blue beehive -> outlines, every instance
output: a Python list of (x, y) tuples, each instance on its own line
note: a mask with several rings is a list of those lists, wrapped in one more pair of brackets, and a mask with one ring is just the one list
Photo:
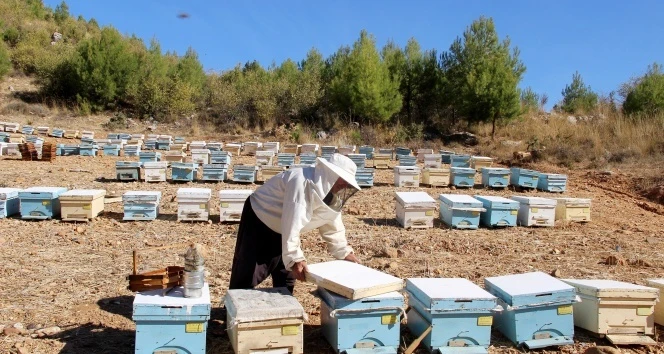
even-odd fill
[(163, 290), (153, 290), (137, 293), (133, 303), (133, 313), (132, 318), (136, 324), (135, 354), (206, 354), (206, 340), (207, 326), (211, 311), (211, 303), (208, 284), (206, 283), (202, 289), (202, 296), (195, 298), (184, 297), (184, 289), (180, 286), (174, 288), (163, 297)]
[(171, 165), (172, 178), (170, 179), (174, 182), (190, 182), (194, 181), (197, 177), (198, 164), (194, 163), (172, 162)]
[(133, 161), (116, 161), (116, 176), (117, 180), (122, 181), (138, 181), (140, 178), (140, 171), (141, 163)]
[(20, 201), (18, 193), (22, 190), (15, 188), (0, 188), (0, 218), (4, 218), (20, 213)]
[(450, 167), (458, 167), (469, 168), (470, 166), (470, 162), (471, 156), (469, 155), (456, 155), (456, 154), (450, 156)]
[(366, 162), (366, 155), (361, 153), (359, 154), (349, 154), (347, 155), (355, 164), (357, 168), (365, 168)]
[(321, 306), (320, 319), (323, 335), (335, 351), (350, 353), (360, 352), (369, 354), (375, 352), (396, 354), (400, 341), (400, 327), (401, 315), (405, 312), (404, 296), (397, 291), (375, 296), (367, 297), (357, 300), (351, 300), (319, 287), (318, 292), (321, 299)]
[(51, 131), (51, 136), (54, 137), (58, 138), (62, 138), (64, 134), (64, 130), (63, 129), (55, 128)]
[(482, 212), (480, 216), (480, 221), (481, 225), (489, 227), (502, 226), (516, 226), (517, 217), (520, 203), (516, 201), (502, 197), (492, 196), (478, 196), (474, 196), (477, 200), (481, 201), (486, 211)]
[(476, 171), (471, 168), (455, 167), (450, 167), (450, 183), (456, 187), (469, 188), (473, 187), (475, 182), (475, 175)]
[(401, 160), (399, 159), (403, 156), (410, 156), (412, 151), (411, 150), (411, 149), (404, 147), (397, 147), (396, 146), (395, 151), (396, 160)]
[(540, 173), (537, 171), (520, 168), (511, 168), (510, 185), (517, 186), (523, 188), (536, 188), (538, 184), (538, 181)]
[(224, 181), (227, 179), (228, 165), (222, 164), (202, 164), (202, 175), (201, 180), (208, 181)]
[(361, 154), (364, 154), (366, 157), (366, 159), (373, 159), (374, 147), (370, 146), (364, 145), (362, 146), (360, 146), (358, 151), (360, 155)]
[(161, 154), (160, 152), (150, 151), (140, 151), (138, 157), (139, 155), (139, 160), (141, 163), (148, 162), (157, 162), (161, 161)]
[(136, 144), (128, 144), (124, 146), (124, 156), (139, 156), (139, 154), (141, 150), (140, 145)]
[(300, 156), (300, 164), (308, 164), (306, 165), (315, 164), (316, 162), (316, 160), (317, 156), (313, 153), (302, 153)]
[(10, 134), (5, 132), (0, 132), (0, 142), (8, 142)]
[(171, 142), (159, 141), (157, 141), (156, 146), (155, 145), (156, 150), (169, 151), (170, 151)]
[(131, 134), (127, 133), (119, 133), (117, 139), (128, 140), (126, 141), (131, 140), (132, 137)]
[(120, 134), (116, 133), (108, 133), (107, 135), (107, 139), (113, 140), (116, 139), (120, 139)]
[(441, 162), (445, 164), (450, 164), (452, 155), (455, 155), (455, 152), (450, 150), (439, 150), (439, 152), (441, 155)]
[(152, 139), (148, 138), (150, 139), (146, 139), (144, 143), (144, 149), (147, 150), (155, 150), (157, 145), (157, 141), (156, 139)]
[(176, 136), (175, 138), (174, 136), (174, 144), (186, 144), (186, 140), (185, 138), (180, 136)]
[(148, 220), (155, 220), (159, 212), (159, 204), (161, 197), (161, 191), (129, 191), (124, 193), (122, 198), (123, 202), (123, 209), (124, 213), (123, 220), (139, 221)]
[(500, 299), (505, 310), (495, 316), (495, 327), (504, 335), (516, 344), (531, 349), (562, 345), (573, 344), (574, 327), (573, 316), (573, 304), (576, 300), (575, 288), (547, 274), (540, 272), (485, 278), (485, 289)]
[(336, 152), (337, 148), (336, 146), (321, 146), (321, 157), (325, 159), (328, 159)]
[(93, 138), (87, 137), (82, 137), (81, 139), (81, 143), (92, 144), (96, 143), (95, 142)]
[(245, 165), (237, 164), (233, 166), (233, 181), (243, 183), (254, 183), (256, 176), (256, 167), (253, 165)]
[(57, 187), (32, 187), (19, 192), (18, 194), (20, 201), (20, 211), (22, 219), (48, 219), (60, 217), (60, 206), (59, 195), (67, 191), (67, 188)]
[(423, 345), (432, 353), (468, 353), (477, 354), (486, 353), (490, 343), (493, 313), (502, 310), (497, 304), (497, 298), (468, 280), (460, 278), (412, 278), (406, 280), (406, 287), (409, 297), (408, 328), (416, 336), (420, 336), (430, 325), (433, 329), (422, 341)]
[(103, 146), (103, 155), (106, 156), (119, 156), (120, 154), (121, 146), (117, 144), (107, 144)]
[(61, 147), (61, 156), (71, 156), (80, 155), (80, 149), (79, 145), (69, 144), (62, 144)]
[(567, 175), (562, 174), (544, 173), (540, 173), (537, 185), (537, 189), (544, 191), (551, 192), (556, 192), (561, 193), (566, 191), (567, 179)]
[(417, 158), (416, 156), (406, 155), (397, 155), (399, 156), (398, 161), (399, 159), (399, 166), (416, 166), (417, 162)]
[(96, 144), (86, 143), (82, 143), (80, 146), (79, 150), (79, 154), (82, 156), (96, 156), (98, 148)]
[(24, 125), (21, 130), (22, 134), (27, 135), (33, 134), (35, 130), (34, 127), (33, 127), (29, 125)]
[(295, 162), (295, 154), (291, 153), (279, 153), (277, 156), (277, 166), (288, 167), (294, 164)]
[(374, 183), (374, 179), (375, 169), (371, 168), (357, 168), (355, 176), (356, 181), (360, 187), (373, 187)]
[(230, 165), (232, 161), (232, 156), (229, 152), (225, 151), (211, 151), (210, 154), (210, 164), (223, 164)]
[(481, 169), (482, 183), (485, 187), (500, 188), (506, 188), (509, 184), (510, 170), (506, 168), (501, 168), (485, 167)]
[(479, 225), (480, 215), (481, 212), (485, 211), (482, 202), (468, 195), (444, 194), (439, 194), (440, 206), (440, 219), (451, 228), (466, 229), (477, 229)]

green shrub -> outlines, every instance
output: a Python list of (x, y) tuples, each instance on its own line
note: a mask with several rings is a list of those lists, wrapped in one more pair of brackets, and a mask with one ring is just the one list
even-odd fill
[(11, 69), (11, 63), (8, 50), (5, 44), (1, 42), (0, 43), (0, 78), (4, 77)]

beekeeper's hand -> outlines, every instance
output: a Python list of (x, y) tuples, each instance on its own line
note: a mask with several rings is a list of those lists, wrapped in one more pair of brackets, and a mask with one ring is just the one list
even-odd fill
[(300, 261), (302, 262), (297, 262), (293, 265), (292, 269), (294, 277), (298, 280), (302, 281), (306, 281), (306, 276), (305, 278), (306, 273), (308, 270), (306, 261)]
[(355, 253), (349, 253), (344, 259), (344, 260), (356, 263), (361, 264), (360, 260), (353, 254)]

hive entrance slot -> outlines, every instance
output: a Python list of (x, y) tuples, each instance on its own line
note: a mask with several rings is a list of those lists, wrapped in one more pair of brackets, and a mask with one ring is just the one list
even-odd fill
[(376, 303), (380, 302), (380, 300), (363, 300), (362, 303)]
[(468, 303), (472, 302), (472, 300), (464, 299), (458, 299), (460, 300), (455, 300), (456, 303)]
[(169, 308), (180, 309), (183, 307), (181, 306), (165, 305), (160, 307), (163, 308)]
[(551, 294), (553, 293), (543, 293), (541, 294), (537, 294), (536, 297), (549, 296), (553, 295)]

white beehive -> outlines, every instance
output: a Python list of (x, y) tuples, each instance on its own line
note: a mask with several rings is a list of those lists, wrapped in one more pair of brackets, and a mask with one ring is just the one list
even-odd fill
[(87, 221), (96, 217), (104, 210), (104, 197), (106, 194), (106, 190), (86, 190), (81, 189), (77, 190), (70, 190), (60, 195), (61, 219), (65, 221)]
[(256, 157), (256, 165), (259, 166), (271, 166), (273, 163), (273, 159), (276, 153), (272, 150), (268, 150), (270, 151), (256, 151), (255, 155)]
[(440, 168), (442, 163), (441, 160), (441, 155), (439, 154), (435, 154), (431, 153), (433, 154), (425, 154), (424, 157), (424, 167), (427, 168)]
[(168, 166), (168, 162), (159, 162), (152, 161), (148, 162), (143, 162), (144, 174), (146, 182), (166, 182), (166, 173)]
[(178, 221), (207, 221), (209, 217), (211, 193), (211, 189), (207, 188), (181, 188), (177, 190), (178, 212)]
[(419, 187), (420, 171), (420, 167), (410, 166), (394, 166), (394, 183), (396, 187)]
[(514, 196), (510, 198), (520, 203), (517, 219), (517, 223), (522, 226), (547, 226), (552, 227), (555, 223), (555, 216), (556, 200), (538, 197)]
[(655, 322), (660, 325), (664, 325), (664, 278), (660, 279), (651, 279), (647, 281), (648, 286), (650, 286), (659, 289), (659, 300), (655, 306)]
[(37, 133), (40, 135), (48, 135), (50, 128), (45, 126), (40, 126), (38, 127), (37, 128)]
[(586, 222), (590, 221), (591, 199), (583, 198), (573, 198), (562, 197), (558, 198), (552, 198), (557, 201), (555, 215), (555, 220), (560, 220), (582, 222)]
[(303, 354), (303, 323), (306, 317), (306, 313), (296, 298), (292, 296), (286, 288), (272, 288), (270, 289), (236, 289), (228, 291), (224, 299), (224, 304), (227, 310), (226, 324), (230, 342), (236, 354), (282, 353)]
[(423, 148), (417, 150), (417, 161), (420, 162), (425, 162), (425, 159), (426, 155), (433, 155), (433, 149)]
[(199, 149), (206, 149), (206, 142), (204, 141), (192, 141), (188, 146), (190, 150)]
[(574, 325), (600, 335), (605, 335), (608, 340), (614, 344), (657, 344), (649, 335), (654, 335), (654, 307), (658, 297), (658, 289), (619, 281), (598, 279), (587, 280), (583, 279), (564, 279), (563, 281), (575, 288), (582, 301), (574, 304)]
[(244, 205), (246, 200), (253, 192), (253, 190), (222, 190), (218, 193), (220, 201), (220, 222), (229, 221), (240, 221)]
[(429, 228), (433, 227), (433, 221), (435, 213), (436, 201), (425, 192), (396, 192), (396, 217), (398, 222), (405, 228)]
[(422, 169), (422, 184), (427, 185), (434, 187), (444, 187), (450, 184), (450, 168), (434, 168), (426, 167)]
[(210, 162), (210, 150), (206, 149), (191, 149), (192, 161), (193, 163), (202, 164), (209, 164)]
[(85, 138), (90, 139), (94, 139), (94, 132), (92, 131), (85, 131), (85, 130), (81, 132), (81, 139)]
[(5, 132), (16, 133), (19, 131), (20, 125), (19, 123), (12, 122), (8, 122), (4, 124), (4, 130)]

